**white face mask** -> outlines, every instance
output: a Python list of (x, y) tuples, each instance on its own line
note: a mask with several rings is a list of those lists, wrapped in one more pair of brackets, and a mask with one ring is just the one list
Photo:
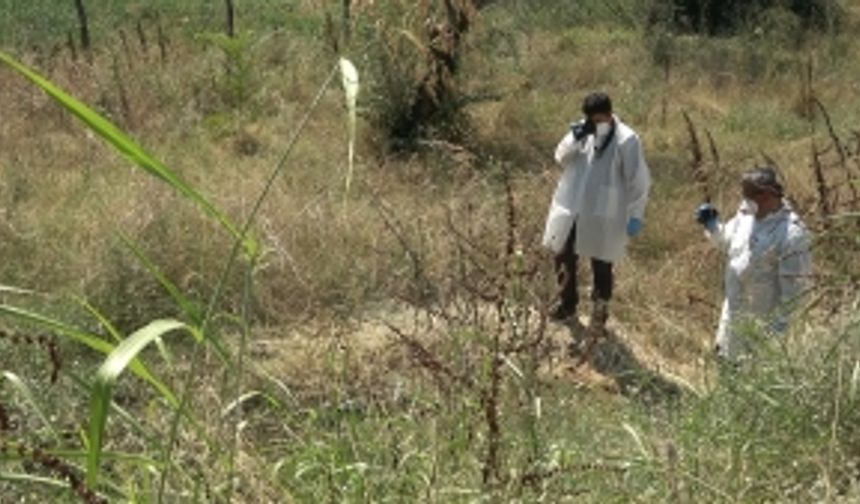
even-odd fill
[(611, 128), (611, 124), (607, 122), (596, 123), (596, 132), (595, 134), (597, 138), (602, 139), (606, 137), (610, 132)]
[(754, 201), (750, 199), (746, 198), (742, 202), (741, 207), (741, 211), (745, 213), (750, 215), (754, 215), (754, 216), (758, 214), (758, 204)]

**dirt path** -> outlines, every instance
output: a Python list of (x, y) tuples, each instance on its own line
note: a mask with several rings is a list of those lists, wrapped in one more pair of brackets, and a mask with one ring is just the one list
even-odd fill
[[(258, 334), (252, 345), (252, 354), (264, 369), (275, 376), (286, 377), (290, 383), (307, 390), (318, 389), (336, 373), (349, 372), (356, 383), (370, 384), (396, 378), (398, 370), (415, 367), (414, 356), (410, 356), (398, 332), (407, 335), (427, 348), (445, 338), (446, 328), (444, 320), (401, 304), (392, 303), (367, 312), (362, 318), (343, 321), (311, 321), (288, 331), (272, 329)], [(643, 343), (647, 339), (629, 331), (619, 322), (610, 319), (606, 336), (595, 345), (590, 359), (583, 360), (580, 355), (571, 353), (570, 344), (576, 331), (573, 324), (548, 323), (543, 346), (543, 361), (539, 369), (539, 378), (550, 382), (567, 381), (586, 388), (630, 395), (645, 393), (675, 394), (682, 391), (700, 395), (706, 387), (708, 372), (702, 363), (672, 361)], [(580, 323), (586, 327), (589, 320), (582, 318)], [(535, 311), (534, 327), (539, 317)], [(491, 308), (487, 307), (487, 315), (491, 316)]]

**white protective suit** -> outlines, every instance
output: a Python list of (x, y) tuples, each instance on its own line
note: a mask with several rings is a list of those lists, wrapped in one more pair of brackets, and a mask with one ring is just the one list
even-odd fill
[(778, 333), (784, 331), (788, 324), (792, 307), (810, 284), (812, 269), (809, 232), (786, 201), (781, 209), (758, 221), (745, 202), (736, 215), (727, 224), (718, 224), (714, 231), (706, 231), (707, 237), (727, 254), (727, 262), (725, 270), (725, 297), (715, 342), (720, 355), (733, 359), (748, 352), (748, 345), (736, 333), (737, 324), (747, 321), (763, 322), (769, 330)]
[(595, 138), (592, 134), (577, 142), (570, 131), (562, 140), (555, 151), (555, 159), (565, 169), (554, 193), (545, 227), (542, 244), (557, 254), (561, 252), (574, 223), (577, 227), (575, 251), (578, 255), (613, 263), (623, 258), (628, 239), (626, 229), (627, 221), (632, 217), (643, 220), (650, 186), (650, 173), (645, 161), (639, 137), (631, 128), (615, 117), (615, 130), (606, 149), (598, 155), (595, 149)]

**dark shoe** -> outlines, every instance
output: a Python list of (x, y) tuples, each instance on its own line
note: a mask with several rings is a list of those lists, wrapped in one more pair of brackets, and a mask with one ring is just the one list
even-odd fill
[(554, 321), (561, 322), (565, 321), (571, 317), (575, 316), (576, 312), (576, 307), (571, 307), (566, 305), (559, 303), (553, 307), (548, 314), (550, 319)]
[(579, 362), (580, 365), (587, 361), (591, 361), (592, 354), (599, 341), (603, 339), (606, 335), (605, 327), (608, 320), (608, 302), (603, 300), (595, 300), (594, 302), (585, 340), (580, 349), (579, 353), (580, 357)]
[(595, 300), (592, 309), (591, 319), (589, 325), (590, 329), (600, 334), (604, 330), (609, 317), (608, 308), (608, 302), (601, 300)]
[(586, 342), (588, 334), (588, 330), (581, 322), (578, 317), (572, 317), (566, 321), (566, 323), (570, 330), (571, 339), (567, 346), (569, 355), (576, 357), (581, 354)]

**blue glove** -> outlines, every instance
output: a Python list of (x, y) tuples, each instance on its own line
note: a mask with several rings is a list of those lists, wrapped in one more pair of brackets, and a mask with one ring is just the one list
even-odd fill
[(695, 213), (696, 221), (710, 231), (716, 231), (718, 222), (719, 212), (709, 203), (704, 203), (698, 207)]
[(626, 232), (628, 236), (632, 238), (640, 234), (643, 228), (643, 222), (640, 218), (632, 217), (628, 220)]

